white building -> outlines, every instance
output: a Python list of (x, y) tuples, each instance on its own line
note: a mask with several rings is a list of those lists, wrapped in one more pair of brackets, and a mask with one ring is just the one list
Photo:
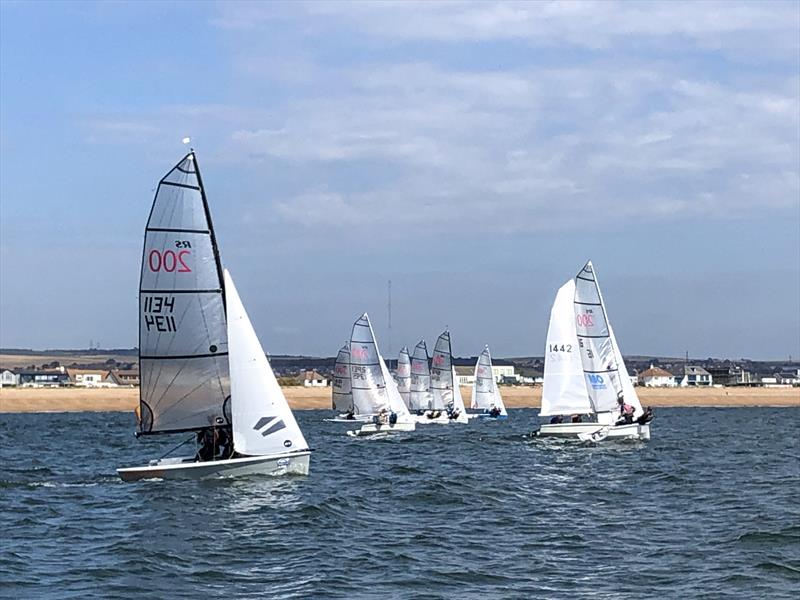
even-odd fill
[(5, 387), (14, 387), (19, 385), (19, 376), (15, 373), (7, 369), (0, 371), (0, 388)]
[(298, 383), (302, 383), (303, 387), (326, 387), (328, 384), (328, 379), (315, 370), (308, 370), (298, 375)]
[(680, 381), (680, 387), (711, 387), (713, 384), (713, 379), (710, 373), (703, 368), (698, 366), (684, 366), (684, 374)]
[(654, 367), (651, 363), (651, 367), (639, 374), (638, 378), (640, 384), (646, 387), (676, 387), (677, 383), (673, 374), (666, 370), (658, 367)]
[(83, 369), (70, 369), (68, 371), (69, 377), (75, 386), (80, 387), (117, 387), (117, 383), (108, 377), (109, 372), (105, 370)]

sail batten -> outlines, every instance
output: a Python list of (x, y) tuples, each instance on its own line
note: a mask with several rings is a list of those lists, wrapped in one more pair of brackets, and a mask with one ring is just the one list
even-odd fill
[(192, 430), (208, 426), (215, 418), (224, 416), (223, 405), (229, 394), (229, 377), (224, 289), (217, 245), (206, 198), (194, 153), (190, 152), (160, 180), (153, 202), (145, 230), (140, 281), (139, 307), (140, 317), (139, 338), (141, 383), (140, 392), (140, 433)]

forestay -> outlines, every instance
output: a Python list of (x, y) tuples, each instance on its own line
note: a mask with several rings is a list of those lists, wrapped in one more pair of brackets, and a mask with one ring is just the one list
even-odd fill
[(332, 395), (333, 409), (342, 412), (348, 412), (354, 409), (351, 388), (350, 363), (350, 356), (349, 343), (345, 343), (345, 345), (340, 349), (335, 362), (334, 369), (334, 375), (332, 383)]
[(404, 346), (400, 352), (398, 359), (396, 374), (397, 389), (406, 406), (409, 406), (409, 401), (411, 386), (411, 360), (409, 354), (408, 348)]
[(367, 415), (376, 414), (384, 409), (388, 410), (390, 406), (380, 357), (374, 335), (368, 315), (364, 313), (354, 324), (350, 342), (350, 359), (351, 389), (355, 411), (358, 415)]
[(486, 345), (476, 363), (474, 375), (475, 375), (475, 382), (472, 393), (471, 408), (475, 409), (488, 410), (494, 407), (498, 407), (503, 415), (507, 414), (504, 404), (494, 377), (490, 352), (489, 347)]
[(231, 380), (233, 435), (234, 449), (242, 455), (253, 456), (276, 454), (293, 450), (306, 450), (308, 446), (288, 405), (245, 310), (229, 273), (225, 270), (224, 277), (227, 305), (230, 371)]
[(618, 407), (617, 399), (622, 390), (620, 376), (620, 366), (617, 361), (600, 290), (591, 261), (588, 261), (575, 279), (574, 311), (576, 322), (576, 332), (586, 384), (591, 402), (596, 412), (613, 411)]
[(431, 378), (432, 408), (435, 410), (444, 410), (449, 404), (453, 402), (453, 386), (451, 340), (449, 331), (445, 330), (438, 338), (434, 349), (431, 367)]
[(559, 289), (551, 311), (545, 351), (544, 381), (540, 416), (558, 415), (585, 414), (594, 412), (589, 397), (579, 350), (574, 307), (575, 281), (571, 279)]
[(431, 382), (428, 353), (425, 341), (421, 340), (416, 346), (411, 361), (411, 379), (409, 399), (409, 410), (427, 410), (431, 408), (432, 403)]
[(140, 390), (140, 432), (148, 433), (191, 430), (206, 427), (226, 412), (223, 408), (229, 389), (225, 301), (218, 251), (206, 198), (194, 153), (190, 152), (159, 182), (145, 232), (140, 285), (140, 332), (139, 336), (141, 385)]

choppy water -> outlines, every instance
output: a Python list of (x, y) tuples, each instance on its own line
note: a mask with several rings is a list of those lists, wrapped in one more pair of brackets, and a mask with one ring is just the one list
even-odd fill
[(0, 536), (0, 595), (11, 597), (279, 598), (494, 598), (789, 597), (800, 588), (800, 409), (731, 409), (659, 409), (651, 443), (605, 442), (596, 446), (524, 438), (536, 420), (534, 410), (511, 410), (509, 422), (472, 423), (467, 426), (424, 426), (413, 434), (376, 440), (346, 438), (343, 425), (323, 423), (324, 411), (298, 412), (299, 422), (315, 451), (309, 477), (122, 484), (115, 475), (116, 466), (141, 464), (182, 439), (136, 441), (132, 435), (132, 416), (119, 414), (0, 415)]

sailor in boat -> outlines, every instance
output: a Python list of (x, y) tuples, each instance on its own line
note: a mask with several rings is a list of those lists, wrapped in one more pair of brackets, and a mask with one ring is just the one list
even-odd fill
[(345, 414), (344, 418), (347, 420), (355, 420), (355, 417), (353, 409), (351, 409)]
[(574, 423), (581, 423), (582, 421), (582, 416), (579, 414), (575, 414), (571, 415), (571, 422)]
[(500, 416), (502, 412), (500, 408), (492, 404), (490, 409), (489, 412), (489, 416), (493, 418), (496, 418)]
[(554, 415), (550, 420), (550, 424), (561, 424), (563, 421), (563, 416), (561, 415)]
[(458, 419), (460, 415), (460, 410), (455, 408), (453, 402), (449, 402), (447, 408), (447, 414), (449, 419), (454, 420)]
[(233, 442), (231, 426), (225, 426), (225, 421), (220, 417), (216, 417), (213, 427), (205, 428), (197, 432), (197, 442), (201, 445), (194, 459), (198, 462), (227, 459), (233, 457)]
[(389, 415), (388, 421), (390, 425), (394, 425), (397, 423), (398, 417), (397, 415), (393, 410)]
[(653, 420), (654, 416), (652, 408), (648, 406), (640, 417), (636, 421), (637, 424), (644, 425), (648, 423)]
[(615, 425), (624, 425), (633, 423), (634, 408), (630, 405), (625, 403), (623, 394), (620, 392), (617, 399), (620, 411), (620, 418), (616, 421)]

